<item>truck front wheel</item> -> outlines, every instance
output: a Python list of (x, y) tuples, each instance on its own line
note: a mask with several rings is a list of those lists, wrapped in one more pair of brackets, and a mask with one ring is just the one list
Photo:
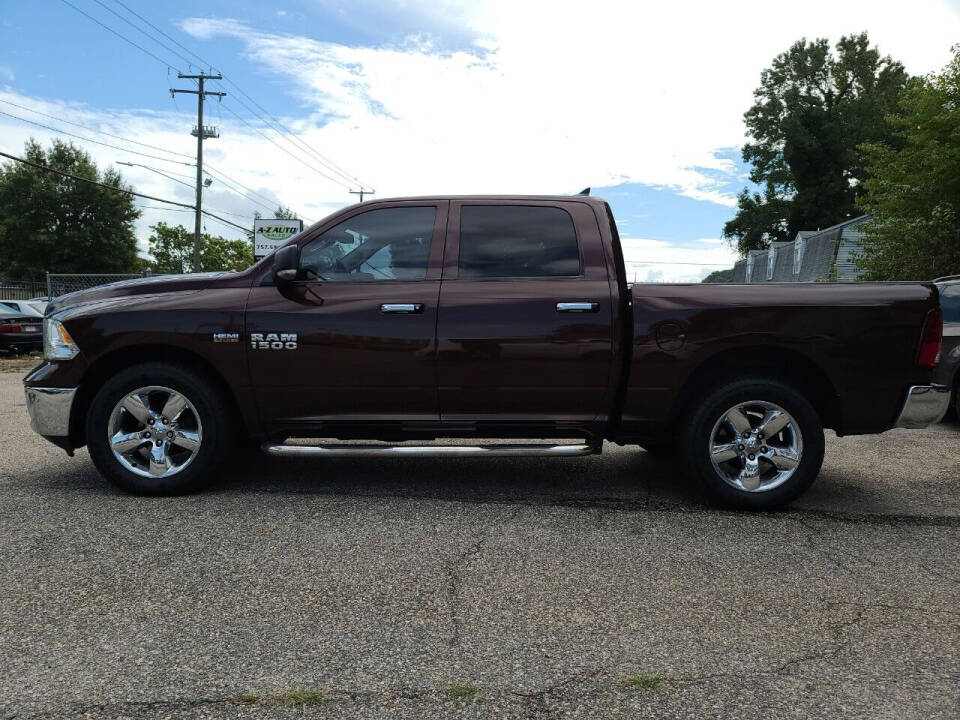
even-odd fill
[(186, 366), (159, 362), (141, 364), (121, 371), (105, 382), (92, 401), (86, 420), (86, 439), (91, 458), (98, 469), (106, 478), (124, 490), (138, 494), (157, 495), (180, 494), (197, 490), (212, 478), (215, 464), (225, 455), (231, 437), (230, 418), (222, 400), (206, 380)]
[(730, 381), (713, 391), (696, 407), (683, 424), (682, 449), (687, 467), (712, 501), (728, 507), (761, 510), (785, 506), (801, 495), (814, 481), (820, 469), (824, 453), (823, 427), (816, 411), (804, 396), (791, 387), (773, 379), (755, 377)]

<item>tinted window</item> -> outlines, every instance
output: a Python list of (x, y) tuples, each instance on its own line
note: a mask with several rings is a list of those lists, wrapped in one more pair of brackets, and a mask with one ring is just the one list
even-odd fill
[(553, 207), (513, 206), (464, 206), (461, 210), (459, 273), (460, 278), (493, 278), (559, 276), (575, 276), (580, 274), (579, 252), (572, 218), (565, 210)]
[(385, 280), (420, 280), (425, 279), (436, 210), (432, 207), (379, 208), (356, 215), (325, 232), (302, 248), (300, 266), (305, 279), (355, 282)]
[(944, 323), (960, 323), (960, 282), (955, 284), (943, 285), (939, 286), (940, 290), (940, 299)]

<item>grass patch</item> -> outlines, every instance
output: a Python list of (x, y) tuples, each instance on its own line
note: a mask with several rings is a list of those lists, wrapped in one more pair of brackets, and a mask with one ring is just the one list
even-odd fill
[(657, 690), (661, 685), (664, 680), (660, 677), (655, 675), (641, 674), (637, 674), (627, 678), (626, 683), (634, 689), (643, 692), (651, 692)]
[(480, 691), (478, 687), (468, 683), (456, 683), (446, 688), (445, 692), (448, 697), (468, 701), (477, 701), (480, 697)]
[(284, 692), (266, 695), (244, 694), (237, 699), (244, 704), (259, 704), (282, 707), (315, 706), (326, 704), (329, 700), (324, 693), (306, 689), (295, 689)]
[(0, 351), (0, 372), (5, 373), (7, 372), (24, 374), (31, 370), (43, 361), (42, 353), (37, 352), (33, 352), (29, 354), (13, 356)]

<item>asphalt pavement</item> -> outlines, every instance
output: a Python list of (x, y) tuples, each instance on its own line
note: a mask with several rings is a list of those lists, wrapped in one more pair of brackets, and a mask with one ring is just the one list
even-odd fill
[(960, 705), (960, 427), (949, 422), (924, 431), (895, 430), (880, 436), (841, 438), (828, 434), (825, 466), (815, 487), (789, 511), (761, 515), (720, 511), (706, 507), (672, 462), (656, 461), (637, 447), (606, 446), (603, 456), (571, 459), (332, 459), (308, 462), (240, 452), (211, 491), (190, 497), (150, 499), (123, 495), (101, 480), (83, 449), (73, 458), (31, 433), (18, 373), (0, 373), (0, 718), (738, 718), (957, 718)]

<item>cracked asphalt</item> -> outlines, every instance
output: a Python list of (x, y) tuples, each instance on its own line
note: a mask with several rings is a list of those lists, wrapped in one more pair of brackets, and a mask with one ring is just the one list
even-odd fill
[[(305, 462), (240, 453), (211, 491), (187, 498), (145, 499), (121, 495), (101, 480), (83, 450), (73, 460), (29, 431), (18, 372), (0, 374), (0, 718), (738, 718), (956, 718), (960, 713), (960, 431), (956, 423), (865, 438), (828, 438), (825, 467), (813, 490), (787, 512), (759, 515), (717, 511), (706, 507), (669, 462), (656, 461), (639, 449), (608, 446), (601, 457), (569, 459), (335, 459)], [(477, 689), (475, 700), (451, 697), (456, 683)], [(290, 691), (312, 691), (311, 704), (295, 704)]]

